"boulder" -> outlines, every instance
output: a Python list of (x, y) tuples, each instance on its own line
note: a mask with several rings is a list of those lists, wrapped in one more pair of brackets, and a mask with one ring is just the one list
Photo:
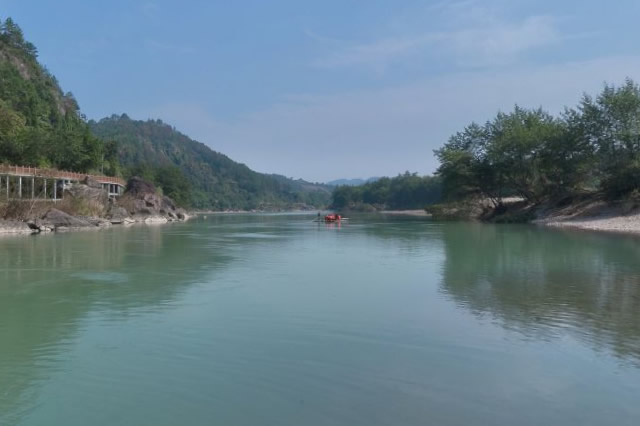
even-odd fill
[(96, 226), (85, 220), (75, 217), (54, 208), (52, 208), (43, 216), (41, 226), (49, 227), (57, 230), (61, 228), (90, 228)]
[(184, 210), (177, 207), (174, 201), (169, 197), (158, 195), (153, 184), (149, 183), (138, 177), (132, 177), (127, 184), (127, 191), (122, 200), (118, 201), (127, 206), (128, 212), (137, 222), (158, 223), (177, 220), (186, 220), (188, 216)]
[(114, 204), (111, 204), (105, 216), (109, 220), (111, 224), (120, 224), (125, 223), (126, 219), (130, 219), (129, 212), (123, 207), (118, 206)]
[(144, 217), (144, 222), (150, 224), (167, 223), (168, 221), (169, 220), (165, 217), (161, 216), (149, 216), (145, 218)]
[(35, 232), (39, 232), (43, 233), (55, 231), (53, 225), (44, 222), (43, 220), (39, 219), (34, 219), (36, 220), (31, 220), (27, 222), (28, 226)]
[(175, 214), (179, 220), (187, 220), (189, 217), (185, 209), (179, 208), (177, 210), (176, 208)]
[(0, 220), (0, 234), (31, 234), (37, 231), (27, 223), (15, 220)]
[(127, 183), (126, 192), (135, 197), (141, 197), (147, 194), (156, 194), (156, 190), (155, 186), (151, 183), (142, 179), (141, 177), (133, 176)]
[(63, 197), (72, 197), (76, 199), (81, 199), (87, 201), (92, 201), (100, 204), (106, 207), (109, 199), (107, 191), (106, 192), (98, 182), (98, 188), (84, 184), (73, 184), (66, 188), (65, 188)]
[(103, 185), (102, 184), (91, 177), (90, 176), (86, 176), (82, 183), (83, 184), (91, 188), (98, 189), (103, 189)]

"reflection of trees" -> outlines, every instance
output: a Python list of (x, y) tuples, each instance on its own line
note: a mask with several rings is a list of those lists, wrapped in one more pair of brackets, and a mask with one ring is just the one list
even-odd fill
[[(216, 269), (226, 267), (234, 258), (218, 240), (237, 230), (223, 228), (210, 230), (204, 233), (198, 228), (204, 225), (197, 220), (191, 223), (158, 227), (136, 226), (124, 229), (31, 237), (11, 237), (0, 240), (0, 424), (12, 424), (31, 408), (34, 385), (56, 369), (56, 363), (63, 359), (66, 347), (82, 325), (82, 320), (93, 311), (114, 312), (118, 318), (125, 312), (141, 309), (164, 309), (192, 284), (214, 273)], [(244, 250), (254, 245), (251, 239), (242, 242)]]
[(577, 338), (588, 342), (598, 348), (610, 349), (619, 356), (640, 361), (640, 245), (638, 239), (596, 234), (554, 231), (527, 227), (520, 227), (453, 224), (444, 227), (443, 238), (445, 250), (445, 258), (442, 287), (456, 302), (480, 315), (489, 314), (499, 319), (505, 327), (515, 329), (527, 335), (550, 337), (568, 332)]
[(422, 255), (427, 251), (435, 253), (442, 251), (441, 231), (440, 225), (424, 217), (400, 216), (373, 214), (358, 214), (343, 228), (347, 232), (358, 233), (362, 232), (367, 237), (379, 242), (383, 242), (387, 248), (394, 248), (402, 254), (407, 256)]

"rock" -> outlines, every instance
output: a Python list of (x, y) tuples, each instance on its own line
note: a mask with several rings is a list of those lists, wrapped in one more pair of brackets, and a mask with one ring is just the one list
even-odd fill
[(30, 225), (24, 222), (19, 221), (15, 220), (0, 220), (0, 234), (31, 234), (37, 232)]
[(105, 216), (110, 222), (112, 224), (123, 224), (128, 219), (130, 219), (129, 212), (125, 208), (118, 206), (114, 204), (111, 204)]
[(92, 225), (98, 227), (108, 227), (112, 225), (111, 221), (102, 218), (96, 217), (80, 217), (78, 218), (86, 221)]
[(104, 190), (103, 185), (99, 182), (89, 176), (86, 176), (82, 183), (83, 184), (91, 188)]
[(183, 209), (179, 209), (171, 198), (157, 194), (154, 185), (138, 177), (132, 177), (127, 184), (127, 191), (123, 198), (118, 201), (127, 207), (129, 213), (137, 222), (154, 223), (163, 223), (176, 220), (184, 220), (188, 217)]
[(160, 207), (162, 210), (166, 210), (170, 211), (172, 210), (176, 210), (176, 206), (174, 202), (171, 198), (164, 196), (163, 196), (161, 200), (161, 204)]
[(77, 218), (72, 216), (59, 210), (52, 208), (42, 217), (42, 222), (41, 226), (49, 227), (57, 230), (61, 230), (61, 228), (90, 228), (96, 226), (87, 221), (79, 218)]
[(151, 183), (146, 181), (141, 178), (136, 176), (129, 179), (128, 184), (127, 182), (126, 192), (133, 196), (137, 198), (143, 196), (147, 194), (151, 194), (155, 195), (156, 191), (155, 186)]
[(188, 220), (189, 218), (189, 217), (185, 209), (179, 208), (174, 212), (179, 220)]
[(43, 233), (52, 232), (54, 231), (54, 228), (51, 227), (46, 225), (43, 225), (38, 228), (39, 232)]
[(168, 219), (162, 216), (148, 216), (150, 217), (146, 217), (144, 220), (145, 223), (153, 224), (158, 223), (167, 223), (168, 221)]
[(97, 188), (82, 184), (73, 184), (65, 188), (64, 195), (67, 196), (69, 195), (76, 198), (83, 198), (87, 200), (93, 200), (98, 201), (102, 203), (106, 206), (108, 202), (108, 193), (101, 186)]

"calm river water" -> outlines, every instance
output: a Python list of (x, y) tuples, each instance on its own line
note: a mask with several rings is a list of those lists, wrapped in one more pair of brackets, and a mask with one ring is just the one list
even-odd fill
[(421, 218), (357, 217), (339, 227), (312, 223), (313, 216), (279, 215), (215, 215), (182, 224), (163, 226), (138, 226), (101, 231), (0, 239), (0, 425), (138, 425), (348, 425), (640, 425), (640, 239), (578, 232), (553, 231), (524, 226), (496, 226), (473, 224), (437, 224)]

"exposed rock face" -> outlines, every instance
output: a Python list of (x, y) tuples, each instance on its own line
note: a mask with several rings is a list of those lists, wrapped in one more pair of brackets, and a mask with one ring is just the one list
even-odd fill
[(52, 208), (43, 216), (41, 222), (36, 222), (36, 224), (39, 228), (43, 227), (58, 230), (61, 228), (86, 228), (95, 227), (95, 225), (84, 219), (72, 216), (59, 210)]
[(0, 234), (30, 234), (34, 232), (34, 230), (27, 223), (19, 221), (13, 220), (2, 220), (0, 223)]
[(179, 220), (186, 220), (188, 217), (184, 210), (176, 206), (172, 199), (157, 194), (154, 185), (138, 177), (134, 177), (129, 180), (123, 203), (127, 206), (129, 214), (137, 221), (158, 223)]
[(73, 184), (65, 189), (63, 196), (65, 198), (70, 198), (77, 201), (79, 206), (81, 203), (89, 212), (84, 213), (98, 216), (102, 216), (109, 206), (109, 199), (107, 191), (104, 190), (101, 184), (91, 179), (87, 178), (84, 183), (78, 184)]
[(112, 224), (119, 224), (128, 223), (133, 221), (130, 216), (128, 211), (123, 207), (121, 207), (116, 204), (111, 204), (109, 207), (105, 216), (110, 222)]
[(132, 196), (137, 198), (141, 195), (150, 194), (156, 194), (156, 190), (155, 186), (151, 183), (140, 178), (141, 177), (134, 176), (127, 181), (126, 193)]

